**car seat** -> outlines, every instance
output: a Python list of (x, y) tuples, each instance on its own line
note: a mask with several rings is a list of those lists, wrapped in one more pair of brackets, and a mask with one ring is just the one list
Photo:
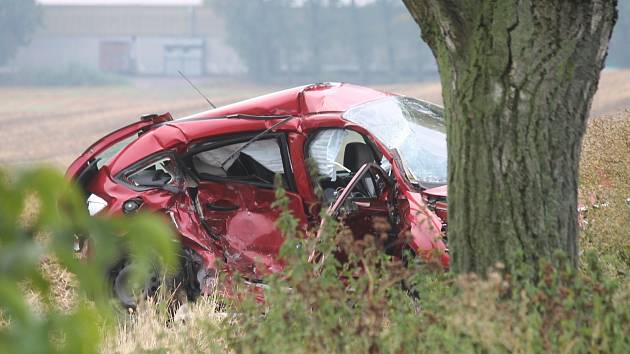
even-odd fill
[[(364, 164), (375, 162), (374, 154), (371, 148), (367, 144), (363, 143), (354, 142), (346, 145), (344, 153), (344, 166), (348, 168), (355, 175)], [(359, 184), (359, 190), (368, 196), (368, 197), (375, 196), (375, 189), (373, 181), (368, 174)]]

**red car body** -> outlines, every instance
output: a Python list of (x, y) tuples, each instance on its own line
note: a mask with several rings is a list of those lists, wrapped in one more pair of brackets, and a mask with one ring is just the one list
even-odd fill
[[(243, 274), (246, 278), (257, 281), (270, 272), (281, 271), (284, 262), (277, 256), (284, 239), (275, 222), (280, 212), (271, 205), (275, 201), (274, 188), (269, 184), (268, 171), (280, 170), (290, 203), (290, 210), (304, 228), (319, 225), (321, 207), (326, 204), (317, 193), (318, 181), (311, 178), (307, 161), (311, 152), (309, 142), (322, 131), (330, 131), (333, 136), (342, 128), (347, 142), (344, 159), (356, 164), (358, 154), (348, 155), (353, 149), (367, 151), (363, 143), (375, 154), (373, 163), (357, 171), (345, 166), (333, 167), (334, 176), (324, 178), (327, 183), (337, 184), (336, 203), (331, 202), (335, 214), (345, 205), (351, 205), (351, 210), (345, 210), (346, 221), (358, 237), (369, 232), (374, 216), (389, 217), (396, 233), (393, 237), (407, 235), (408, 242), (405, 246), (427, 261), (434, 261), (446, 268), (450, 265), (444, 237), (444, 228), (446, 220), (446, 187), (426, 188), (411, 183), (399, 156), (364, 126), (345, 119), (343, 113), (354, 107), (395, 95), (346, 84), (317, 84), (282, 91), (218, 108), (174, 121), (169, 114), (145, 116), (139, 121), (109, 134), (86, 150), (68, 169), (67, 176), (81, 184), (91, 199), (89, 207), (93, 214), (112, 215), (143, 210), (164, 213), (172, 220), (184, 246), (202, 260), (203, 275), (212, 273), (217, 260)], [(219, 169), (208, 161), (233, 152), (235, 148), (248, 149), (255, 144), (247, 145), (252, 140), (270, 151), (280, 151), (281, 159), (271, 160), (261, 169), (259, 159), (251, 166), (263, 170), (260, 175), (243, 172), (243, 180), (231, 176), (228, 170), (251, 163), (251, 156), (263, 153), (258, 150), (245, 154), (237, 151), (238, 159), (228, 156)], [(341, 179), (346, 172), (354, 185), (363, 181), (368, 184), (364, 192), (349, 192)], [(390, 166), (387, 172), (378, 166), (378, 157)], [(374, 170), (369, 181), (365, 179), (370, 168)], [(349, 134), (364, 139), (353, 142)], [(123, 149), (114, 148), (118, 143)]]

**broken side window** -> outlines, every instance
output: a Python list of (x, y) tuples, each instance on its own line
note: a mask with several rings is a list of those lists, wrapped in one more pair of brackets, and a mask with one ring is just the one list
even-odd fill
[[(317, 167), (320, 178), (327, 178), (334, 183), (340, 175), (356, 172), (356, 168), (350, 165), (352, 152), (360, 145), (365, 147), (360, 150), (371, 151), (366, 143), (366, 139), (360, 134), (352, 130), (333, 128), (319, 131), (311, 141), (308, 147), (308, 157), (314, 160)], [(370, 162), (374, 159), (371, 152), (369, 154)]]
[(275, 175), (278, 174), (284, 175), (284, 167), (278, 139), (272, 138), (252, 142), (237, 154), (232, 155), (237, 151), (247, 142), (231, 144), (222, 146), (195, 154), (192, 158), (193, 167), (196, 173), (201, 177), (216, 177), (229, 178), (249, 182), (255, 182), (267, 184), (273, 184)]
[(174, 183), (176, 172), (176, 165), (170, 157), (166, 157), (153, 162), (152, 162), (130, 174), (126, 177), (127, 181), (137, 187), (163, 187)]
[(366, 138), (357, 132), (349, 129), (332, 128), (330, 129), (321, 130), (314, 135), (308, 146), (308, 158), (313, 160), (318, 170), (318, 177), (317, 181), (323, 192), (322, 199), (327, 202), (331, 201), (340, 188), (344, 188), (352, 177), (359, 169), (363, 164), (376, 161), (376, 157)]
[(139, 138), (137, 134), (134, 134), (116, 143), (105, 150), (99, 154), (96, 158), (98, 169), (99, 169), (103, 166), (108, 164), (114, 156), (115, 156), (126, 147)]

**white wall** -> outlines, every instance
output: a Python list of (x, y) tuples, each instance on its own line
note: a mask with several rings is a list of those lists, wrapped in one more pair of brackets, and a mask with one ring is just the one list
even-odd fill
[(95, 38), (83, 37), (62, 38), (52, 37), (39, 37), (32, 40), (29, 45), (21, 48), (17, 53), (12, 63), (12, 65), (19, 69), (50, 70), (58, 69), (71, 64), (78, 64), (85, 67), (93, 69), (98, 69), (99, 61), (99, 40)]
[[(34, 38), (30, 44), (20, 49), (12, 63), (17, 70), (61, 70), (69, 65), (74, 64), (95, 70), (99, 69), (99, 59), (100, 42), (105, 41), (119, 41), (132, 42), (132, 38), (127, 36), (123, 37), (60, 37), (47, 36)], [(165, 45), (201, 43), (201, 39), (176, 37), (136, 37), (135, 42), (135, 47), (132, 51), (132, 56), (135, 56), (139, 75), (161, 76), (165, 74)], [(206, 73), (214, 75), (237, 75), (246, 72), (246, 68), (234, 50), (218, 38), (206, 38)]]

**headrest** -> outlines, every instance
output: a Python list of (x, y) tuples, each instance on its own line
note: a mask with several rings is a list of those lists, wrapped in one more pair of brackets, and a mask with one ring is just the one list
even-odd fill
[(354, 142), (346, 145), (344, 155), (344, 166), (351, 170), (353, 172), (357, 172), (363, 165), (367, 163), (374, 162), (374, 155), (372, 150), (367, 144), (363, 143)]

